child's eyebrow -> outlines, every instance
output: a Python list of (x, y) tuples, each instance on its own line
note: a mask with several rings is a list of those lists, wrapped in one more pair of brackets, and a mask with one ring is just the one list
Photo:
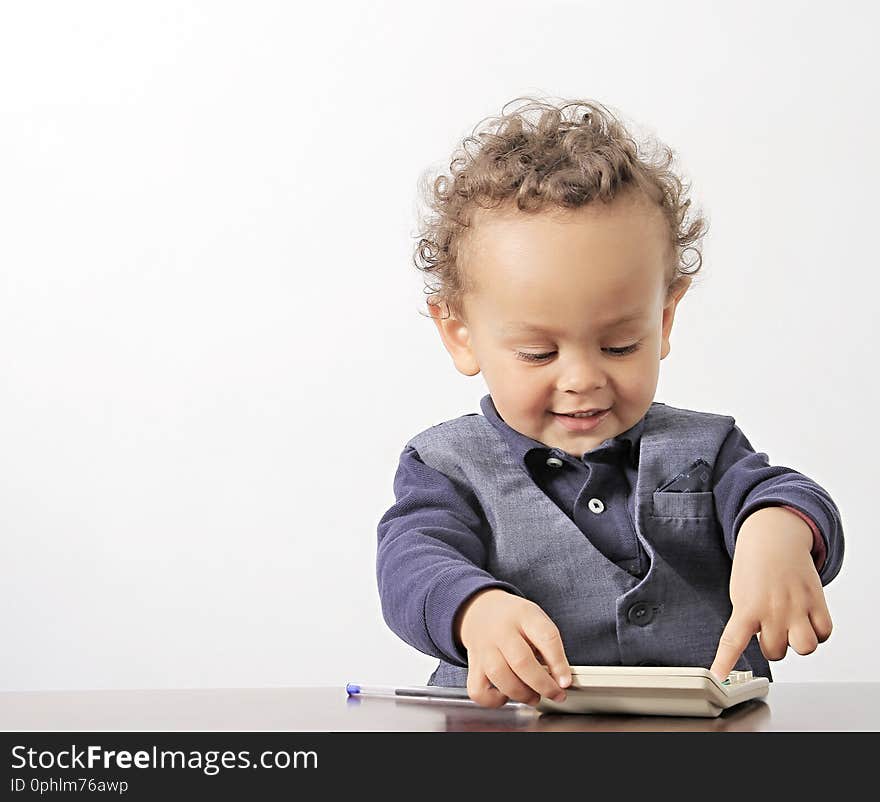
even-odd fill
[[(500, 331), (502, 335), (525, 333), (552, 334), (554, 332), (533, 324), (524, 322), (514, 322), (503, 325)], [(642, 311), (637, 312), (625, 315), (607, 323), (605, 327), (610, 329), (642, 318)]]

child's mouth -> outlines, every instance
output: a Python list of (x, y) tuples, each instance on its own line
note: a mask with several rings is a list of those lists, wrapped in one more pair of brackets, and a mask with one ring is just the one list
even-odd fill
[(552, 413), (558, 422), (569, 431), (582, 432), (591, 430), (597, 427), (605, 418), (610, 413), (611, 408), (592, 415), (582, 417), (578, 417), (557, 413)]

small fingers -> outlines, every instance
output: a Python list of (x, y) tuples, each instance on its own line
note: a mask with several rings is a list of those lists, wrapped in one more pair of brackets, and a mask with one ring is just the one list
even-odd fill
[(830, 637), (833, 627), (831, 618), (826, 605), (823, 603), (789, 626), (788, 642), (797, 653), (803, 655), (809, 654), (816, 650), (819, 643), (823, 643)]
[(501, 707), (508, 701), (508, 697), (499, 691), (490, 681), (484, 672), (473, 667), (469, 667), (467, 682), (467, 689), (469, 697), (475, 702), (481, 706), (493, 708)]
[(817, 635), (808, 617), (804, 617), (789, 626), (788, 635), (788, 642), (794, 650), (796, 652), (801, 655), (806, 655), (815, 651), (818, 645)]
[(758, 623), (745, 616), (740, 615), (734, 610), (722, 633), (718, 643), (718, 650), (715, 654), (715, 658), (709, 670), (722, 682), (727, 679), (752, 637), (758, 630)]
[[(559, 690), (569, 686), (572, 680), (570, 666), (566, 656), (560, 632), (558, 628), (548, 616), (542, 611), (538, 610), (536, 615), (527, 619), (522, 628), (523, 634), (529, 642), (533, 645), (544, 662), (555, 680), (554, 693), (558, 694)], [(554, 694), (544, 693), (543, 695), (554, 698)]]
[(785, 657), (788, 647), (788, 642), (789, 634), (787, 626), (775, 621), (762, 621), (760, 625), (759, 642), (762, 653), (768, 661), (778, 661)]
[(720, 638), (718, 649), (710, 670), (720, 681), (725, 681), (733, 669), (752, 637), (758, 629), (757, 623), (747, 617), (738, 615), (735, 610), (727, 623)]
[(485, 707), (500, 707), (509, 700), (535, 705), (540, 701), (540, 696), (517, 676), (508, 664), (504, 655), (497, 648), (477, 661), (473, 662), (469, 667), (467, 683), (468, 695), (472, 700)]
[(534, 650), (523, 638), (518, 638), (502, 648), (502, 652), (508, 665), (520, 680), (528, 687), (542, 696), (561, 702), (565, 699), (565, 693), (554, 680), (547, 668), (538, 661)]
[(518, 676), (507, 662), (503, 654), (499, 652), (485, 665), (485, 673), (496, 689), (509, 699), (531, 705), (536, 705), (540, 700), (539, 694)]
[(824, 603), (820, 608), (809, 613), (809, 618), (814, 632), (819, 643), (823, 643), (830, 637), (833, 627), (831, 618), (827, 608)]

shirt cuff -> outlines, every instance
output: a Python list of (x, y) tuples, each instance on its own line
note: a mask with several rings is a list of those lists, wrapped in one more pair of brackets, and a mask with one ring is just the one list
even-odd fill
[(813, 544), (811, 552), (816, 568), (817, 572), (823, 567), (827, 555), (827, 551), (824, 540), (819, 531), (818, 527), (811, 518), (796, 508), (786, 505), (780, 505), (783, 509), (787, 509), (797, 515), (809, 525), (813, 534)]

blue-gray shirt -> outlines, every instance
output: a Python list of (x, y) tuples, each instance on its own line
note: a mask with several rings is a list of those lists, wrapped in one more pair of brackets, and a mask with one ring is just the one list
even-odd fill
[[(460, 606), (478, 590), (495, 586), (523, 595), (516, 587), (495, 578), (484, 569), (488, 526), (473, 495), (439, 471), (423, 463), (416, 449), (409, 445), (402, 451), (394, 481), (395, 502), (378, 523), (377, 576), (383, 615), (390, 628), (420, 652), (454, 663), (466, 665), (466, 651), (453, 636), (452, 622)], [(634, 526), (636, 477), (644, 418), (624, 432), (577, 458), (517, 432), (501, 419), (489, 394), (479, 402), (484, 416), (501, 435), (515, 461), (523, 466), (537, 487), (563, 511), (602, 554), (635, 577), (643, 577), (650, 566)], [(815, 523), (824, 542), (825, 556), (819, 575), (824, 586), (839, 572), (843, 554), (843, 535), (839, 511), (827, 492), (812, 480), (790, 468), (770, 465), (766, 453), (756, 453), (739, 427), (734, 425), (719, 452), (712, 471), (711, 488), (727, 554), (732, 558), (737, 534), (743, 521), (760, 506), (787, 505), (801, 511)], [(437, 592), (437, 576), (455, 576), (455, 581)], [(603, 515), (595, 515), (589, 505), (601, 504)]]

